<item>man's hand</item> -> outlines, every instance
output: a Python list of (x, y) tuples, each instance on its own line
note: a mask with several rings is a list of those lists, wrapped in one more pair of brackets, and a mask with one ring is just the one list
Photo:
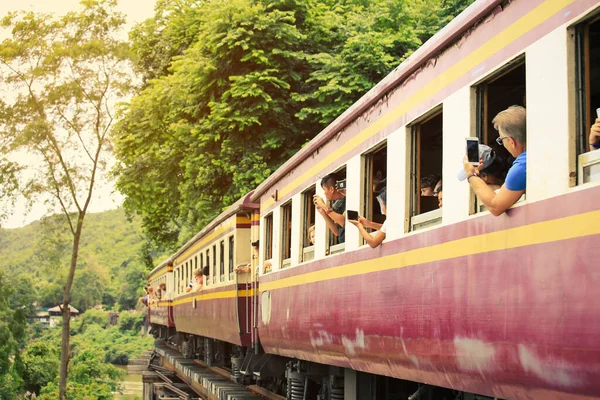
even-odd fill
[(474, 166), (473, 164), (468, 161), (468, 157), (466, 155), (463, 160), (464, 162), (464, 169), (466, 173), (467, 178), (468, 177), (473, 174), (478, 175), (479, 175), (479, 169), (483, 166), (483, 162), (482, 158), (480, 158), (480, 162), (478, 166)]
[(595, 148), (591, 145), (593, 144), (597, 146), (600, 145), (600, 118), (597, 118), (591, 128), (588, 142), (590, 146), (590, 150), (595, 150)]
[(325, 210), (328, 208), (326, 204), (322, 198), (318, 195), (316, 193), (313, 197), (313, 202), (315, 206), (318, 210)]

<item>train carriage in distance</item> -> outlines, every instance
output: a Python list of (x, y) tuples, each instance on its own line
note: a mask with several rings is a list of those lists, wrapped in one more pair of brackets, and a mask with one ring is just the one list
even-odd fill
[[(161, 336), (195, 362), (230, 370), (234, 381), (268, 390), (289, 400), (460, 399), (600, 399), (600, 302), (595, 298), (600, 282), (600, 150), (588, 151), (587, 137), (600, 105), (600, 3), (596, 0), (477, 0), (297, 153), (251, 193), (232, 205), (171, 257), (174, 269), (166, 275), (177, 335)], [(491, 122), (497, 113), (515, 104), (527, 108), (527, 180), (525, 196), (502, 215), (494, 217), (478, 200), (467, 182), (457, 180), (465, 152), (465, 137), (476, 137), (500, 154), (505, 151)], [(313, 195), (324, 195), (320, 180), (331, 172), (345, 189), (345, 208), (378, 223), (386, 222), (385, 241), (373, 250), (346, 220), (345, 241), (333, 234), (313, 205)], [(443, 189), (443, 208), (435, 198), (421, 195), (421, 177), (440, 175)], [(185, 292), (193, 270), (209, 265), (210, 273), (199, 292)], [(384, 180), (387, 194), (385, 214), (374, 196)], [(250, 243), (261, 244), (256, 255)], [(236, 274), (239, 265), (251, 266)]]
[[(258, 221), (258, 205), (250, 202), (248, 194), (231, 206), (189, 241), (171, 257), (174, 263), (173, 280), (174, 284), (173, 303), (174, 319), (178, 332), (188, 334), (198, 338), (208, 338), (232, 345), (250, 347), (252, 329), (251, 323), (253, 284), (251, 277), (252, 264), (256, 265), (257, 259), (252, 260), (251, 244), (252, 234), (252, 220)], [(199, 290), (186, 292), (186, 288), (193, 279), (193, 270), (206, 268), (210, 270), (209, 276), (203, 276), (203, 287)], [(245, 268), (241, 272), (234, 271), (239, 267)]]
[[(156, 334), (166, 336), (169, 331), (173, 331), (175, 326), (173, 315), (172, 303), (169, 295), (172, 291), (173, 279), (172, 281), (173, 264), (170, 260), (166, 260), (150, 272), (147, 281), (147, 286), (152, 288), (154, 292), (153, 296), (149, 296), (148, 305), (148, 320)], [(160, 285), (164, 283), (165, 291), (160, 291)], [(156, 297), (159, 290), (161, 293), (160, 298)]]

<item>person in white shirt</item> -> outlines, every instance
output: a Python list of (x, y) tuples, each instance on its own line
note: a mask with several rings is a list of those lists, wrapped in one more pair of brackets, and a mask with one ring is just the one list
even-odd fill
[[(387, 221), (382, 224), (375, 223), (359, 215), (358, 220), (349, 220), (349, 222), (357, 227), (362, 236), (371, 248), (376, 248), (382, 243), (386, 236), (386, 223)], [(376, 198), (379, 202), (382, 214), (386, 215), (386, 202), (387, 196), (385, 187)], [(377, 229), (376, 231), (370, 234), (365, 228)]]

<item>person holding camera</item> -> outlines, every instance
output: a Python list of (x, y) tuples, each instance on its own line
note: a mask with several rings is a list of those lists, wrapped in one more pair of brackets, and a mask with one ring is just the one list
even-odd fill
[(519, 200), (525, 192), (526, 186), (526, 109), (520, 106), (512, 106), (507, 109), (498, 113), (492, 122), (499, 135), (496, 141), (499, 145), (503, 145), (515, 159), (506, 176), (504, 183), (497, 193), (482, 179), (481, 174), (483, 167), (483, 158), (478, 166), (471, 164), (466, 156), (464, 162), (464, 175), (476, 195), (490, 212), (495, 216), (499, 216)]
[[(387, 220), (382, 224), (375, 223), (359, 215), (356, 221), (349, 218), (349, 222), (357, 227), (361, 235), (371, 248), (377, 247), (382, 243), (386, 236), (386, 224)], [(386, 207), (387, 195), (386, 188), (383, 188), (378, 196), (377, 196), (382, 214), (386, 216)], [(374, 232), (368, 233), (365, 228), (378, 229)]]
[(323, 199), (318, 195), (313, 195), (313, 202), (318, 212), (324, 219), (327, 226), (338, 239), (338, 243), (345, 243), (345, 217), (346, 205), (345, 190), (337, 188), (337, 179), (332, 173), (324, 177), (321, 181), (321, 186), (327, 201), (332, 202), (331, 207), (327, 205)]

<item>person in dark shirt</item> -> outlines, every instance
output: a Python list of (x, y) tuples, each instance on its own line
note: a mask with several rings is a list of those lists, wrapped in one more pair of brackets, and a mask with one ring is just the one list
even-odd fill
[(326, 199), (333, 204), (329, 207), (321, 197), (315, 194), (313, 198), (313, 201), (318, 212), (324, 219), (328, 227), (338, 238), (338, 243), (344, 243), (345, 239), (345, 217), (346, 205), (345, 190), (338, 190), (336, 186), (337, 180), (335, 176), (330, 174), (321, 179), (321, 187), (323, 188)]

